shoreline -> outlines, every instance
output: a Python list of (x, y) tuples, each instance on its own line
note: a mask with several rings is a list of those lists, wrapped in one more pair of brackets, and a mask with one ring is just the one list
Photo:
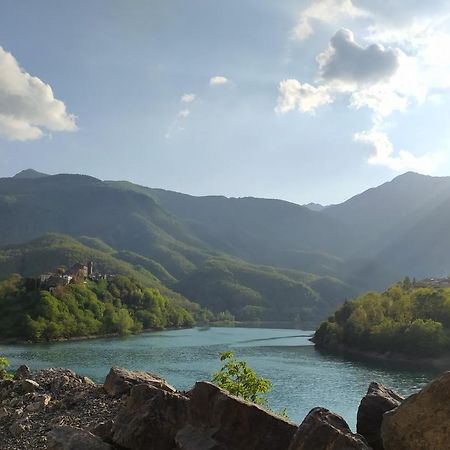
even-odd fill
[(311, 339), (317, 351), (326, 354), (337, 355), (350, 360), (390, 364), (388, 365), (406, 367), (418, 369), (430, 369), (433, 371), (446, 371), (450, 370), (450, 354), (440, 356), (431, 358), (413, 358), (399, 353), (393, 352), (380, 353), (355, 349), (341, 344), (333, 348), (321, 346), (316, 343)]
[(140, 333), (122, 335), (118, 333), (101, 334), (97, 335), (81, 336), (75, 336), (67, 338), (62, 338), (50, 340), (36, 341), (24, 340), (16, 338), (0, 339), (0, 345), (28, 345), (45, 344), (82, 341), (99, 339), (127, 337), (134, 336), (139, 336), (147, 333), (178, 330), (197, 328), (202, 329), (214, 328), (231, 327), (253, 328), (294, 329), (310, 331), (295, 327), (293, 323), (289, 322), (282, 323), (278, 322), (262, 322), (258, 321), (252, 322), (235, 322), (216, 322), (208, 324), (197, 324), (191, 327), (183, 327), (155, 328), (143, 329)]
[(53, 343), (72, 342), (90, 340), (109, 338), (116, 338), (123, 337), (138, 336), (146, 333), (163, 331), (178, 330), (194, 328), (196, 327), (179, 327), (175, 328), (171, 328), (155, 329), (145, 329), (138, 333), (134, 334), (133, 333), (129, 334), (122, 335), (118, 333), (101, 334), (97, 335), (79, 336), (75, 336), (67, 338), (62, 338), (50, 340), (38, 341), (23, 340), (12, 338), (8, 339), (0, 340), (0, 345), (21, 345), (48, 344)]

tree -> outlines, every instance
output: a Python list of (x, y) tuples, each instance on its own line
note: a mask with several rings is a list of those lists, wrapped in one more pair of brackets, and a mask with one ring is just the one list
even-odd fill
[(245, 361), (236, 360), (232, 352), (224, 352), (220, 354), (220, 360), (225, 362), (223, 366), (219, 371), (214, 373), (212, 377), (213, 382), (222, 388), (227, 390), (231, 394), (260, 405), (267, 405), (267, 400), (266, 395), (271, 387), (271, 382), (263, 377), (259, 377), (255, 371), (247, 365)]

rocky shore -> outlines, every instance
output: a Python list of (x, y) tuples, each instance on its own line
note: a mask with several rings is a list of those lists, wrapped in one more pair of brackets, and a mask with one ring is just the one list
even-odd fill
[(347, 359), (351, 359), (359, 361), (377, 362), (394, 366), (398, 366), (414, 368), (426, 368), (437, 373), (447, 370), (450, 366), (450, 355), (448, 354), (437, 357), (428, 358), (407, 356), (397, 352), (388, 352), (382, 353), (357, 349), (341, 344), (329, 346), (316, 342), (313, 338), (309, 340), (314, 343), (317, 350), (326, 354), (338, 355)]
[(450, 439), (450, 372), (446, 372), (423, 389), (405, 400), (393, 391), (377, 383), (371, 383), (359, 407), (357, 417), (357, 433), (353, 433), (341, 417), (323, 408), (313, 408), (299, 426), (269, 412), (254, 404), (242, 400), (207, 382), (198, 382), (190, 392), (180, 392), (152, 373), (134, 372), (112, 367), (103, 384), (99, 385), (66, 369), (46, 369), (32, 374), (26, 366), (21, 366), (12, 380), (0, 380), (0, 450), (50, 449), (54, 450), (326, 450), (448, 450)]

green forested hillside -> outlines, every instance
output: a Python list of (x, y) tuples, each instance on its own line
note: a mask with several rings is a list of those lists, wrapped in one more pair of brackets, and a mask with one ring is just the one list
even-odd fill
[(253, 263), (282, 267), (324, 275), (335, 276), (342, 271), (344, 261), (336, 256), (346, 251), (346, 244), (351, 238), (347, 225), (302, 206), (279, 200), (251, 198), (228, 198), (220, 196), (197, 197), (159, 189), (151, 189), (125, 182), (108, 182), (109, 186), (141, 193), (152, 198), (164, 209), (180, 220), (189, 232), (213, 248)]
[[(23, 244), (0, 247), (0, 281), (7, 278), (13, 274), (19, 274), (25, 277), (34, 277), (46, 272), (53, 271), (60, 267), (69, 267), (76, 263), (91, 260), (95, 262), (95, 269), (103, 273), (124, 275), (131, 278), (146, 287), (156, 288), (169, 298), (195, 315), (199, 314), (200, 310), (199, 306), (189, 301), (183, 296), (167, 287), (158, 277), (142, 266), (130, 264), (122, 259), (120, 254), (113, 252), (106, 245), (106, 251), (97, 250), (104, 245), (97, 238), (95, 248), (90, 248), (75, 239), (65, 235), (51, 233)], [(92, 239), (83, 238), (83, 242), (92, 242)]]
[(314, 336), (314, 341), (319, 347), (331, 349), (346, 348), (380, 353), (394, 352), (414, 357), (428, 357), (441, 355), (450, 352), (450, 289), (422, 288), (415, 288), (408, 279), (404, 282), (396, 284), (382, 293), (370, 292), (344, 304), (326, 321), (321, 324)]
[(238, 320), (270, 320), (295, 322), (299, 325), (312, 327), (337, 306), (356, 292), (349, 286), (337, 280), (291, 270), (262, 266), (257, 266), (226, 256), (211, 258), (180, 279), (173, 278), (159, 263), (134, 253), (125, 251), (116, 252), (99, 240), (84, 237), (80, 239), (87, 244), (94, 244), (92, 249), (73, 238), (58, 234), (48, 234), (42, 237), (23, 244), (0, 247), (0, 279), (4, 279), (14, 273), (19, 273), (25, 276), (34, 276), (63, 267), (69, 267), (76, 263), (91, 260), (95, 262), (95, 269), (103, 273), (120, 274), (130, 277), (145, 286), (156, 288), (178, 305), (188, 310), (196, 317), (203, 317), (199, 304), (211, 310), (216, 314), (227, 311), (231, 312)]
[[(343, 261), (336, 257), (309, 249), (313, 243), (306, 243), (306, 237), (311, 235), (313, 227), (321, 231), (329, 242), (330, 225), (319, 226), (320, 218), (310, 216), (311, 211), (285, 202), (275, 202), (247, 199), (243, 202), (231, 202), (214, 221), (204, 222), (206, 233), (200, 233), (190, 222), (165, 209), (153, 190), (125, 183), (102, 182), (94, 178), (78, 175), (58, 175), (33, 178), (0, 179), (0, 244), (0, 279), (14, 273), (32, 276), (81, 261), (93, 260), (100, 271), (123, 274), (132, 277), (145, 285), (154, 287), (198, 315), (201, 308), (186, 299), (211, 307), (215, 313), (230, 311), (241, 319), (264, 319), (294, 321), (302, 325), (316, 323), (353, 292), (350, 286), (330, 276), (327, 289), (321, 289), (320, 275), (333, 276)], [(287, 248), (289, 238), (285, 236), (290, 226), (290, 238), (304, 236), (297, 244)], [(210, 218), (221, 210), (214, 206), (204, 211)], [(280, 261), (279, 267), (260, 267), (260, 263)], [(299, 224), (304, 214), (307, 218), (301, 231), (290, 225)], [(232, 280), (223, 275), (222, 264), (232, 273)], [(258, 261), (258, 265), (238, 259), (238, 254), (250, 261)], [(317, 291), (307, 285), (309, 281), (317, 283)], [(192, 213), (203, 210), (200, 204)], [(261, 298), (261, 304), (255, 304), (255, 298)], [(337, 293), (330, 298), (334, 285)], [(220, 228), (220, 221), (226, 226)]]
[(0, 339), (22, 339), (34, 341), (50, 340), (112, 333), (123, 334), (140, 332), (144, 328), (162, 329), (168, 327), (192, 326), (195, 320), (190, 313), (161, 294), (157, 289), (147, 288), (125, 276), (118, 276), (109, 281), (103, 280), (96, 282), (79, 283), (56, 287), (52, 292), (44, 290), (37, 290), (29, 286), (25, 279), (16, 275), (0, 283)]
[(341, 204), (316, 211), (284, 201), (249, 198), (197, 197), (135, 185), (127, 182), (103, 182), (95, 178), (79, 175), (47, 175), (28, 172), (18, 177), (0, 179), (0, 278), (15, 273), (33, 275), (89, 258), (105, 270), (130, 276), (146, 285), (156, 287), (171, 298), (188, 305), (186, 298), (211, 307), (217, 312), (230, 311), (239, 318), (270, 318), (298, 320), (302, 323), (322, 319), (347, 298), (369, 289), (384, 288), (393, 280), (409, 275), (417, 278), (450, 274), (450, 243), (447, 230), (450, 225), (450, 183), (448, 179), (407, 174), (381, 186), (365, 192)]
[[(342, 284), (336, 280), (322, 278), (287, 270), (277, 270), (271, 267), (251, 265), (243, 262), (239, 263), (232, 260), (215, 258), (210, 260), (203, 266), (181, 280), (175, 287), (182, 294), (216, 312), (228, 310), (239, 320), (247, 321), (251, 320), (296, 322), (300, 326), (312, 326), (319, 321), (323, 315), (329, 313), (335, 309), (336, 303), (341, 304), (344, 299), (352, 296), (355, 292), (350, 286)], [(335, 289), (337, 294), (327, 295)]]

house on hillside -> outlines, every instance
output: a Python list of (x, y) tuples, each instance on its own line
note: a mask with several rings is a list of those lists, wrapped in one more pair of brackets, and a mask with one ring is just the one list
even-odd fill
[(414, 287), (418, 287), (418, 288), (422, 287), (441, 288), (450, 288), (450, 277), (447, 277), (443, 278), (427, 278), (414, 283)]
[(79, 263), (75, 264), (65, 271), (51, 272), (44, 274), (42, 274), (38, 280), (38, 288), (51, 291), (58, 286), (64, 286), (73, 283), (79, 283), (87, 281), (85, 280), (97, 281), (105, 279), (107, 280), (113, 278), (113, 275), (110, 275), (94, 272), (94, 265), (93, 261), (89, 261), (85, 264)]

